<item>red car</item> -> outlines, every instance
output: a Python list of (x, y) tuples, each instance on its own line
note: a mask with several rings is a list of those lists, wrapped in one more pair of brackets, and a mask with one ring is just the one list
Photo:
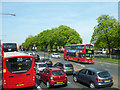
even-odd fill
[(40, 72), (39, 71), (40, 79), (41, 80), (46, 83), (48, 89), (49, 88), (52, 86), (64, 85), (67, 86), (67, 76), (62, 69), (55, 67), (49, 67), (51, 68), (47, 68)]

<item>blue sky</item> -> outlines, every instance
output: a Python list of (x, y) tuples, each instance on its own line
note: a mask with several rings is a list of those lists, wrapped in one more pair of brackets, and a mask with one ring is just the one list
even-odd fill
[(97, 25), (97, 20), (96, 20), (99, 16), (103, 14), (107, 14), (114, 17), (114, 18), (118, 19), (118, 3), (116, 2), (2, 2), (2, 13), (15, 13), (16, 15), (17, 16), (3, 15), (2, 16), (2, 42), (16, 42), (19, 44), (23, 43), (25, 40), (29, 35), (33, 35), (33, 36), (38, 34), (44, 30), (58, 27), (61, 25), (65, 25), (70, 27), (76, 30), (80, 35), (83, 40), (83, 43), (90, 43), (90, 40), (92, 35), (94, 31), (94, 26)]

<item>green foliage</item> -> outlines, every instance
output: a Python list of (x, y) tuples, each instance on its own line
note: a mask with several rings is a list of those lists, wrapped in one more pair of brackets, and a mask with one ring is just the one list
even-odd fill
[(98, 24), (98, 25), (94, 27), (94, 32), (91, 39), (90, 43), (93, 43), (95, 47), (100, 48), (108, 48), (110, 51), (110, 48), (118, 48), (120, 44), (119, 40), (120, 41), (119, 35), (120, 35), (119, 33), (120, 31), (119, 32), (120, 29), (119, 29), (117, 20), (113, 17), (108, 15), (102, 15), (97, 18)]
[(53, 28), (50, 30), (45, 30), (39, 34), (33, 37), (33, 36), (27, 38), (23, 44), (22, 45), (22, 46), (27, 48), (33, 46), (35, 44), (38, 48), (40, 50), (44, 50), (46, 49), (44, 48), (49, 49), (57, 48), (58, 45), (60, 47), (65, 45), (68, 44), (73, 44), (82, 43), (82, 39), (78, 33), (73, 29), (67, 26), (61, 25), (57, 28)]

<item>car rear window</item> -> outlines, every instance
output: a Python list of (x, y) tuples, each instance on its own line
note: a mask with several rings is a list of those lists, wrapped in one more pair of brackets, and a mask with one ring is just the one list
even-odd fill
[(52, 71), (52, 74), (56, 76), (60, 75), (64, 75), (64, 71), (62, 70), (58, 71)]
[(71, 64), (65, 64), (65, 67), (73, 67), (73, 65)]
[(104, 72), (102, 72), (98, 73), (98, 76), (102, 78), (105, 78), (110, 76), (110, 74), (106, 71)]
[(46, 64), (39, 64), (39, 68), (42, 67), (46, 67)]

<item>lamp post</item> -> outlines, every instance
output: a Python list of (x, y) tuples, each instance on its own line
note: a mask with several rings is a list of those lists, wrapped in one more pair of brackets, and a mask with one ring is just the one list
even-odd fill
[[(7, 15), (16, 16), (16, 14), (12, 14), (6, 13), (0, 13), (0, 15)], [(3, 40), (0, 40), (0, 44), (1, 42)], [(1, 35), (0, 34), (0, 36), (1, 36)]]
[(6, 13), (0, 13), (2, 15), (7, 15), (16, 16), (16, 14), (12, 14)]

